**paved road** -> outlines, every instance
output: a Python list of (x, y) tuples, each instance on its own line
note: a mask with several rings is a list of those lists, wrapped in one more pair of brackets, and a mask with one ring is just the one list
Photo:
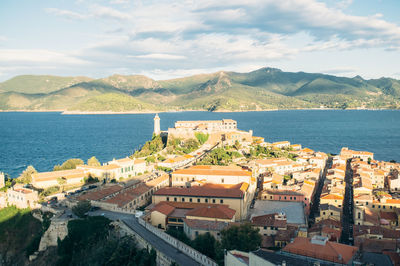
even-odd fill
[(327, 170), (331, 168), (332, 164), (332, 157), (329, 157), (327, 161), (321, 177), (318, 183), (318, 186), (312, 202), (312, 205), (310, 209), (309, 222), (309, 227), (311, 227), (315, 222), (315, 217), (319, 212), (320, 198), (324, 184), (326, 178), (327, 172)]
[(179, 265), (184, 266), (196, 265), (200, 265), (200, 264), (185, 254), (179, 251), (174, 247), (169, 244), (152, 233), (139, 224), (134, 215), (128, 214), (118, 213), (102, 210), (97, 210), (88, 214), (94, 216), (103, 215), (112, 220), (121, 220), (129, 227), (142, 237), (152, 246), (173, 260)]
[(355, 244), (354, 243), (353, 238), (353, 227), (354, 223), (353, 210), (353, 203), (354, 205), (353, 196), (353, 172), (351, 168), (351, 158), (347, 162), (345, 179), (346, 185), (345, 192), (345, 196), (343, 204), (342, 219), (342, 232), (340, 240), (340, 243), (351, 245)]

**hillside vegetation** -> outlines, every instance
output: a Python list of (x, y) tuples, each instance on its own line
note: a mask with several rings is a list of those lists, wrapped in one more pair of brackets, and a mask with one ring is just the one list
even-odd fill
[(159, 81), (140, 75), (115, 75), (105, 78), (94, 80), (82, 77), (18, 76), (0, 84), (0, 110), (36, 110), (103, 111), (126, 112), (198, 110), (219, 111), (242, 111), (276, 109), (318, 108), (322, 106), (328, 108), (400, 108), (400, 81), (389, 78), (366, 80), (359, 76), (348, 78), (315, 73), (294, 72), (284, 72), (278, 69), (270, 68), (264, 68), (248, 73), (224, 72), (196, 75), (184, 78)]

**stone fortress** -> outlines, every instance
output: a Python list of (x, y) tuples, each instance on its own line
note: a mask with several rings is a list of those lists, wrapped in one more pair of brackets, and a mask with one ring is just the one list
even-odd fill
[(238, 130), (237, 125), (237, 121), (230, 119), (215, 120), (195, 121), (177, 121), (173, 128), (168, 128), (168, 131), (160, 131), (160, 119), (157, 113), (154, 118), (154, 134), (158, 135), (159, 134), (166, 135), (170, 138), (188, 139), (192, 138), (196, 139), (196, 133), (208, 134), (209, 136), (206, 144), (214, 145), (222, 140), (225, 144), (229, 145), (233, 145), (236, 141), (243, 142), (252, 142), (253, 130), (246, 131)]

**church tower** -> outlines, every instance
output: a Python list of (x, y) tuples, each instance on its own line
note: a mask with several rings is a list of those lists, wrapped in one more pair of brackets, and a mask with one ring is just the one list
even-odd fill
[(152, 132), (156, 135), (159, 135), (161, 133), (160, 128), (160, 119), (157, 113), (154, 118), (154, 132)]

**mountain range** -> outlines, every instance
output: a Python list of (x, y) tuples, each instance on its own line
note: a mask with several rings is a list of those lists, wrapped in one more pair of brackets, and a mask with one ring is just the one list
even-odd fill
[(240, 111), (281, 109), (326, 108), (385, 108), (400, 109), (400, 80), (389, 78), (372, 79), (366, 80), (359, 76), (351, 78), (315, 73), (293, 72), (286, 72), (273, 68), (262, 68), (248, 73), (227, 72), (223, 71), (210, 74), (204, 74), (175, 79), (157, 81), (142, 75), (113, 75), (107, 78), (95, 79), (84, 77), (64, 77), (44, 75), (21, 75), (0, 83), (0, 110), (55, 111), (102, 112), (102, 111), (121, 112), (173, 111), (194, 110), (223, 111)]

